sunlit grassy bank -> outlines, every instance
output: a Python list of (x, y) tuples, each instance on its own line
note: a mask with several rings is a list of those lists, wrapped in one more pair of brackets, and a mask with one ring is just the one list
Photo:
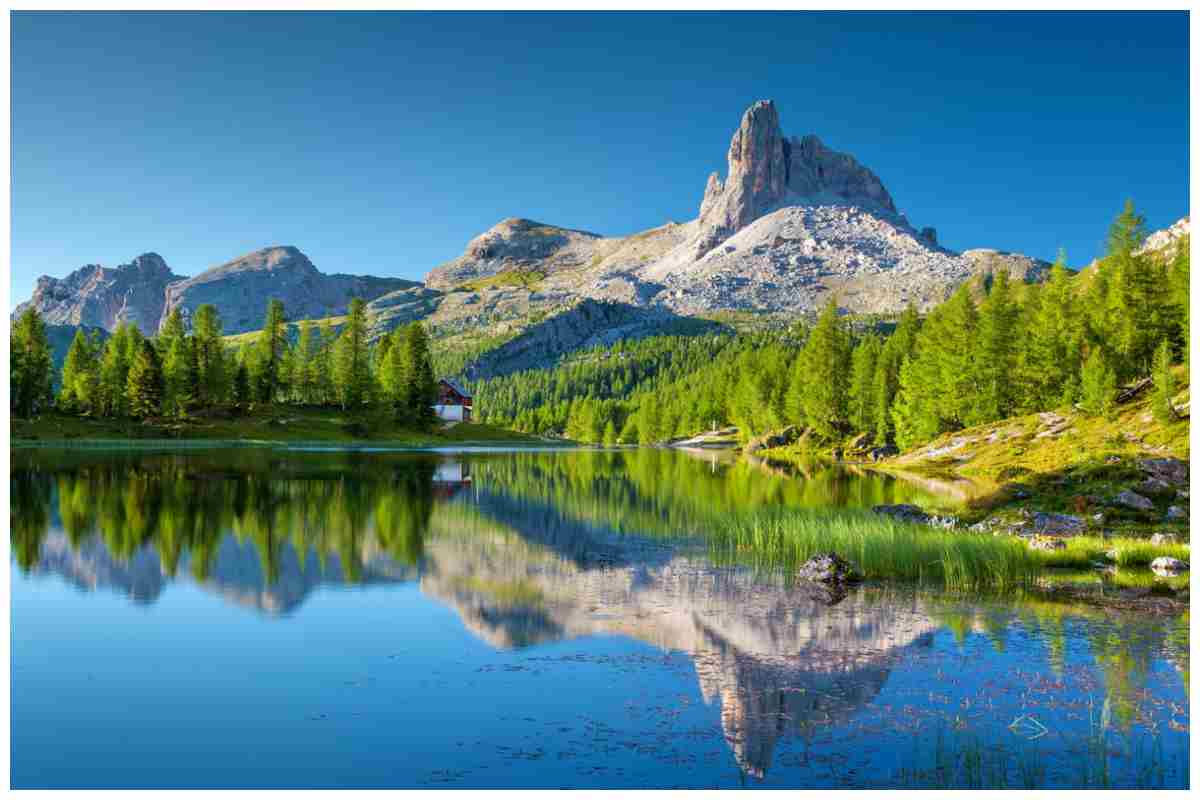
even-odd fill
[(856, 564), (866, 579), (906, 581), (958, 591), (1007, 591), (1028, 588), (1059, 567), (1085, 568), (1107, 560), (1121, 567), (1144, 567), (1160, 555), (1189, 560), (1189, 548), (1185, 545), (1154, 545), (1142, 540), (1081, 537), (1070, 541), (1065, 550), (1047, 552), (1031, 550), (1024, 541), (1016, 537), (940, 529), (901, 522), (866, 511), (842, 510), (835, 512), (817, 510), (785, 512), (773, 511), (736, 517), (712, 536), (709, 543), (715, 558), (789, 572), (817, 553), (835, 551)]

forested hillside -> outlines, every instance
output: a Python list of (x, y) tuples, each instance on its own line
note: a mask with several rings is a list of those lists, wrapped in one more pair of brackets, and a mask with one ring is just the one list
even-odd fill
[(947, 432), (1021, 413), (1074, 405), (1093, 415), (1111, 415), (1118, 386), (1154, 374), (1169, 382), (1170, 365), (1186, 359), (1188, 340), (1189, 239), (1185, 237), (1166, 250), (1146, 250), (1144, 220), (1129, 203), (1110, 228), (1106, 256), (1083, 276), (1068, 270), (1062, 254), (1044, 284), (1016, 284), (1003, 271), (964, 286), (923, 318), (911, 307), (892, 325), (853, 320), (840, 314), (833, 296), (813, 327), (798, 323), (777, 333), (719, 335), (686, 340), (663, 336), (591, 351), (552, 370), (533, 370), (473, 384), (485, 419), (525, 431), (558, 434), (589, 442), (656, 442), (727, 424), (736, 425), (745, 439), (792, 423), (829, 442), (865, 433), (871, 441), (909, 447)]

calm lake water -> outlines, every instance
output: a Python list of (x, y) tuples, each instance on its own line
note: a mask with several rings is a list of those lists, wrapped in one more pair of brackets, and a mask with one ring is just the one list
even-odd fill
[(929, 500), (927, 492), (956, 490), (829, 468), (791, 474), (763, 465), (669, 451), (417, 454), (236, 449), (181, 452), (14, 450), (11, 478), (12, 594), (11, 762), (13, 787), (1185, 787), (1189, 785), (1188, 619), (1135, 617), (1037, 601), (977, 599), (866, 585), (831, 607), (781, 576), (710, 561), (701, 534), (732, 513), (760, 506), (835, 507)]

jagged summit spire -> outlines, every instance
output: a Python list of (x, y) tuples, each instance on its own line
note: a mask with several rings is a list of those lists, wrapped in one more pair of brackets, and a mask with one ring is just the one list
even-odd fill
[(789, 139), (784, 136), (774, 100), (758, 100), (744, 112), (738, 130), (733, 134), (728, 154), (728, 172), (724, 182), (715, 172), (709, 177), (700, 211), (700, 219), (707, 225), (728, 236), (779, 205), (811, 201), (841, 202), (867, 206), (896, 214), (895, 204), (877, 176), (851, 156), (830, 149), (814, 134)]

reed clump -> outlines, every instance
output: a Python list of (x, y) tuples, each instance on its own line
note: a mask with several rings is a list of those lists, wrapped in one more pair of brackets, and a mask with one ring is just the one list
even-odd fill
[(714, 557), (769, 568), (793, 569), (819, 552), (835, 551), (856, 564), (867, 579), (900, 580), (943, 587), (952, 591), (1009, 591), (1033, 586), (1043, 565), (1037, 555), (1018, 539), (957, 530), (946, 530), (902, 522), (867, 511), (857, 512), (841, 509), (835, 512), (817, 511), (770, 511), (735, 518), (711, 537), (710, 544)]

